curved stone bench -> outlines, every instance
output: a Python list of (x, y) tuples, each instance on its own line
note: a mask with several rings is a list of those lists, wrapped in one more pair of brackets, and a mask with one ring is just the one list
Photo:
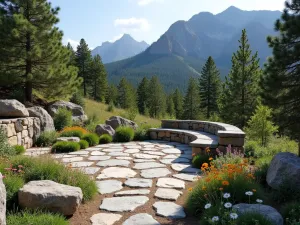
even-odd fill
[(206, 147), (213, 149), (219, 148), (219, 150), (224, 151), (228, 145), (232, 145), (234, 148), (243, 149), (245, 134), (244, 132), (235, 126), (223, 123), (205, 121), (185, 120), (162, 120), (162, 128), (154, 128), (150, 129), (150, 135), (151, 139), (156, 140), (161, 140), (178, 142), (188, 144), (192, 147), (192, 151), (197, 154), (203, 152)]

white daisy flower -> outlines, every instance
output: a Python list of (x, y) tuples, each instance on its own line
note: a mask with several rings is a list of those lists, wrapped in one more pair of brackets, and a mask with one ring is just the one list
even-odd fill
[(230, 193), (224, 193), (223, 197), (226, 199), (230, 198), (231, 197)]
[(253, 192), (249, 191), (248, 190), (245, 194), (249, 196), (252, 196), (253, 194)]
[(224, 204), (225, 208), (231, 208), (232, 206), (233, 205), (229, 202), (228, 202)]
[(233, 219), (233, 220), (238, 218), (238, 215), (235, 213), (230, 213), (230, 218)]
[(212, 219), (212, 222), (216, 222), (219, 221), (219, 217), (218, 216), (214, 216)]
[(209, 202), (208, 204), (206, 204), (204, 208), (207, 209), (208, 209), (212, 206)]
[(257, 199), (256, 202), (259, 203), (263, 203), (263, 200), (259, 199)]

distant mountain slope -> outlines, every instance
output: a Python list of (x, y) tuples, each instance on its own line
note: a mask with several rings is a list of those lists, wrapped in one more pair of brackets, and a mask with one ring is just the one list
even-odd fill
[(208, 57), (211, 56), (215, 59), (223, 77), (227, 75), (230, 70), (232, 53), (236, 51), (238, 47), (242, 29), (246, 29), (251, 48), (253, 52), (258, 51), (261, 65), (265, 62), (267, 57), (271, 55), (271, 51), (268, 46), (266, 39), (268, 35), (275, 35), (273, 27), (276, 19), (280, 18), (281, 11), (244, 11), (234, 7), (230, 7), (221, 13), (216, 15), (207, 12), (203, 12), (193, 16), (189, 21), (178, 21), (171, 25), (169, 29), (155, 42), (144, 52), (134, 57), (117, 62), (105, 65), (109, 74), (109, 78), (116, 83), (122, 75), (135, 82), (141, 80), (143, 76), (157, 75), (168, 91), (177, 87), (184, 88), (190, 76), (200, 76), (202, 66)]
[(142, 52), (149, 46), (146, 42), (142, 41), (143, 42), (138, 42), (131, 37), (130, 35), (126, 34), (124, 34), (121, 38), (113, 43), (109, 42), (105, 42), (100, 46), (96, 47), (92, 52), (92, 56), (99, 55), (100, 55), (104, 63), (108, 63), (117, 61), (125, 59), (136, 55)]

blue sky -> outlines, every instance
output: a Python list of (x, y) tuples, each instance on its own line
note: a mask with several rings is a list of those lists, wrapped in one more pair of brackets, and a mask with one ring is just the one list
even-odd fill
[(284, 0), (50, 0), (53, 6), (59, 6), (61, 9), (59, 16), (60, 20), (59, 27), (64, 33), (64, 43), (70, 41), (74, 47), (78, 43), (81, 38), (85, 39), (91, 48), (101, 45), (105, 41), (114, 41), (121, 37), (123, 33), (128, 33), (134, 38), (139, 41), (143, 40), (150, 44), (158, 39), (169, 27), (173, 23), (179, 20), (187, 20), (200, 12), (207, 11), (215, 14), (220, 12), (232, 5), (244, 10), (282, 10), (284, 7)]

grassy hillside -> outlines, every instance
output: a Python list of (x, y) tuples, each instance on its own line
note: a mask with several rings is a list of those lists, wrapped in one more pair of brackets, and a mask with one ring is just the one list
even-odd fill
[[(86, 99), (85, 102), (85, 111), (89, 118), (91, 118), (95, 114), (98, 120), (97, 123), (103, 123), (112, 116), (120, 116), (125, 115), (128, 113), (124, 110), (115, 108), (113, 112), (108, 112), (107, 109), (107, 105), (102, 103), (97, 102), (92, 100)], [(161, 125), (161, 121), (159, 120), (140, 115), (136, 115), (135, 121), (138, 125), (145, 124), (145, 123), (150, 125), (153, 127), (158, 127)]]

